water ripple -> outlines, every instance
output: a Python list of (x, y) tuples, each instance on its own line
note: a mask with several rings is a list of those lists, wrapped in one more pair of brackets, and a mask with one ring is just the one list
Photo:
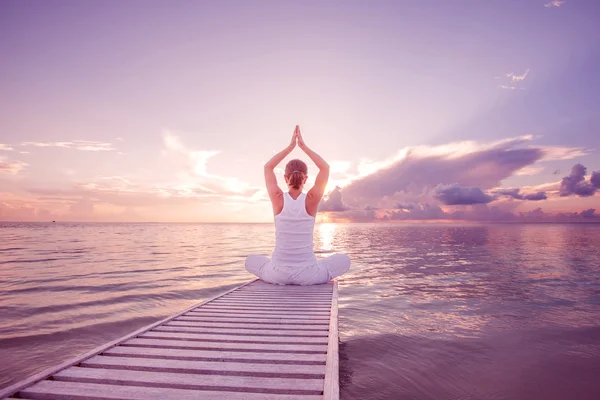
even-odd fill
[[(597, 378), (600, 373), (600, 225), (479, 225), (320, 224), (315, 229), (315, 251), (320, 258), (339, 251), (351, 255), (352, 269), (340, 279), (341, 399), (477, 399), (528, 400), (597, 399), (600, 388)], [(275, 241), (272, 224), (29, 224), (1, 223), (0, 282), (0, 383), (1, 387), (232, 288), (252, 277), (243, 268), (245, 256), (252, 253), (270, 254)]]

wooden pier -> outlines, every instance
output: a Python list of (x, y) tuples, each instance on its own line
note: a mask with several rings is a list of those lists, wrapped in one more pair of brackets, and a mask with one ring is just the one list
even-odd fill
[(42, 372), (0, 391), (0, 399), (11, 398), (47, 400), (54, 399), (212, 399), (225, 400), (316, 399), (339, 400), (339, 384), (337, 298), (337, 282), (313, 286), (278, 286), (255, 280), (235, 288), (228, 292), (190, 308), (176, 315), (150, 325), (67, 362)]

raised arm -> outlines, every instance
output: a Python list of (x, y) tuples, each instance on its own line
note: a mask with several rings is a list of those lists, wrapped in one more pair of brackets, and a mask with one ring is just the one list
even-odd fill
[(273, 169), (295, 148), (297, 141), (297, 136), (298, 126), (296, 126), (290, 144), (283, 150), (273, 156), (264, 166), (264, 172), (266, 187), (275, 212), (278, 208), (280, 211), (279, 203), (281, 203), (283, 192), (278, 186), (276, 177)]
[(304, 141), (299, 128), (298, 127), (297, 136), (298, 146), (306, 153), (319, 169), (319, 171), (316, 177), (314, 186), (307, 192), (307, 198), (314, 208), (314, 215), (316, 213), (319, 203), (323, 195), (328, 182), (330, 168), (328, 163), (319, 155), (307, 146)]

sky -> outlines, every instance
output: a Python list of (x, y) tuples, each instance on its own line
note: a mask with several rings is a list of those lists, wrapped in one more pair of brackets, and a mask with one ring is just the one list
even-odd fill
[[(597, 71), (600, 60), (600, 2), (589, 0), (539, 0), (301, 1), (167, 1), (3, 0), (0, 9), (0, 221), (267, 222), (274, 218), (264, 185), (263, 163), (287, 145), (297, 123), (308, 146), (331, 163), (331, 176), (318, 221), (433, 221), (437, 220), (552, 221), (600, 221), (600, 77)], [(310, 187), (318, 170), (298, 148), (275, 170), (282, 188), (284, 162), (295, 157), (308, 161)]]

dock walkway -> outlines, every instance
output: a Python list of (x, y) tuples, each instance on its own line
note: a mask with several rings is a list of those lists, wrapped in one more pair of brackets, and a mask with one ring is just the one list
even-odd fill
[(256, 280), (237, 287), (226, 293), (192, 307), (176, 315), (150, 325), (67, 362), (42, 372), (0, 391), (0, 399), (11, 398), (47, 400), (54, 399), (214, 399), (223, 400), (318, 399), (339, 400), (338, 333), (337, 322), (337, 282), (313, 286), (276, 286)]

